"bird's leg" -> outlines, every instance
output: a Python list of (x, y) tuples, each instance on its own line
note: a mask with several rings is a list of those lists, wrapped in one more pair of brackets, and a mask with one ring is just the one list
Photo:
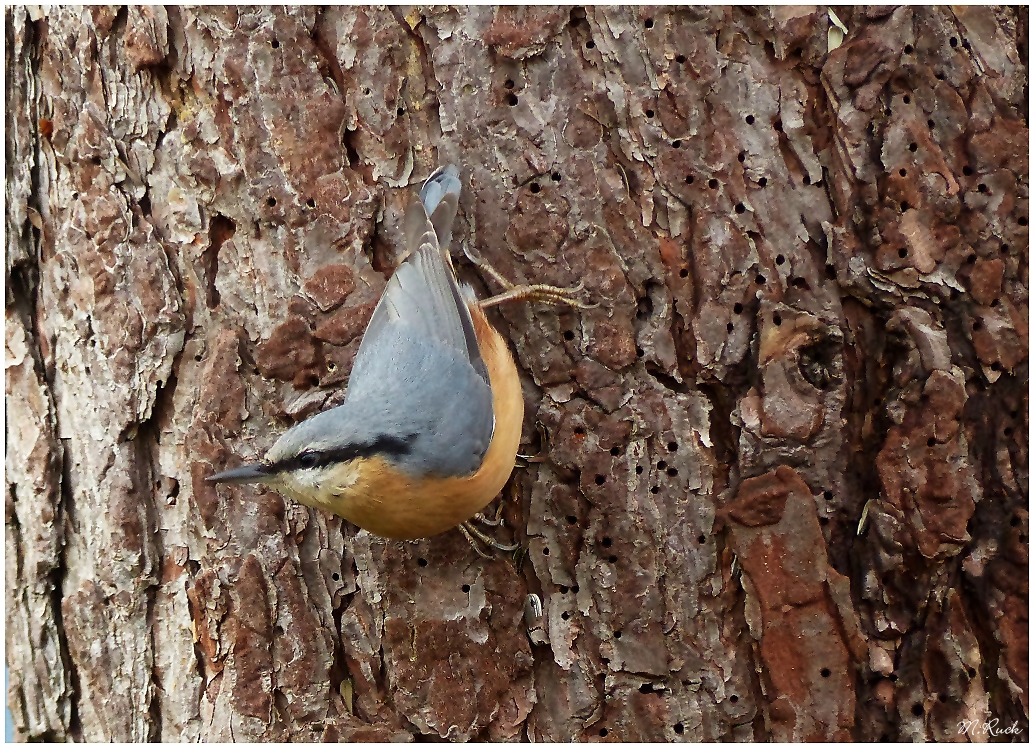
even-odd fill
[[(464, 534), (473, 545), (472, 535), (482, 542), (490, 546), (503, 551), (510, 552), (515, 550), (520, 547), (520, 543), (510, 544), (503, 544), (492, 538), (477, 528), (472, 522), (468, 520), (460, 524), (459, 526)], [(477, 545), (474, 550), (478, 550)]]
[(517, 466), (521, 467), (528, 467), (532, 464), (546, 462), (548, 459), (549, 446), (548, 445), (548, 435), (541, 423), (536, 422), (536, 426), (540, 436), (540, 447), (538, 453), (534, 455), (525, 455), (519, 454), (516, 456), (527, 464)]
[(518, 286), (508, 280), (486, 261), (482, 258), (473, 254), (465, 243), (463, 249), (465, 255), (478, 269), (483, 271), (491, 277), (505, 290), (501, 293), (479, 302), (482, 309), (511, 301), (537, 301), (552, 305), (565, 305), (581, 308), (590, 308), (594, 306), (581, 301), (574, 296), (584, 288), (582, 282), (573, 288), (562, 288), (544, 284), (524, 285)]
[(482, 550), (480, 546), (467, 527), (470, 527), (468, 522), (463, 522), (458, 525), (458, 528), (476, 553), (483, 558), (487, 559), (491, 559), (491, 555)]

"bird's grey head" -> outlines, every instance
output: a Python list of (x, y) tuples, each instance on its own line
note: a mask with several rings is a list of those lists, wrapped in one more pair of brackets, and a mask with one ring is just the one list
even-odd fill
[(348, 481), (348, 467), (373, 457), (381, 457), (392, 462), (403, 458), (411, 452), (413, 436), (372, 431), (368, 423), (358, 422), (346, 405), (322, 413), (294, 426), (282, 435), (261, 461), (244, 465), (209, 477), (209, 482), (266, 484), (309, 506), (324, 506), (329, 480)]

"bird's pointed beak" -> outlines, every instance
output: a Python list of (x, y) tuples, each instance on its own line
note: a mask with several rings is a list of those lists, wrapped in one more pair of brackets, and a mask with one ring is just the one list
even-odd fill
[(238, 483), (236, 484), (263, 482), (270, 477), (270, 470), (266, 464), (259, 462), (248, 464), (210, 476), (205, 480), (210, 483)]

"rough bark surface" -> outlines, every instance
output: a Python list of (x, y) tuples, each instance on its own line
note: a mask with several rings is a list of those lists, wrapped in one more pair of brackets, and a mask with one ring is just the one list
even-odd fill
[[(1026, 10), (851, 7), (770, 9), (388, 8), (15, 8), (7, 10), (6, 540), (8, 700), (20, 738), (93, 740), (482, 739), (586, 740), (953, 740), (964, 718), (1028, 726), (1028, 171)], [(527, 553), (485, 562), (456, 531), (414, 543), (389, 542), (266, 491), (204, 484), (211, 472), (261, 454), (289, 424), (340, 401), (364, 325), (400, 252), (399, 219), (419, 180), (441, 162), (459, 162), (465, 186), (455, 237), (514, 281), (583, 286), (595, 309), (509, 305), (493, 313), (519, 360), (528, 402), (524, 452), (542, 451), (503, 492), (504, 513)], [(456, 252), (460, 272), (484, 294), (501, 290)]]

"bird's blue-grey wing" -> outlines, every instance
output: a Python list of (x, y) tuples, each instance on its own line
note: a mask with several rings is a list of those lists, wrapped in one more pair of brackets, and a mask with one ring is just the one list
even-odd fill
[(471, 317), (454, 273), (439, 244), (436, 225), (449, 236), (460, 187), (454, 166), (434, 173), (405, 214), (406, 256), (388, 283), (358, 350), (349, 383), (347, 399), (354, 413), (379, 408), (368, 417), (390, 426), (399, 438), (419, 433), (410, 455), (399, 459), (404, 465), (407, 459), (415, 470), (437, 467), (437, 472), (449, 475), (469, 474), (478, 467), (490, 443), (494, 427), (494, 419), (488, 373), (479, 350)]

